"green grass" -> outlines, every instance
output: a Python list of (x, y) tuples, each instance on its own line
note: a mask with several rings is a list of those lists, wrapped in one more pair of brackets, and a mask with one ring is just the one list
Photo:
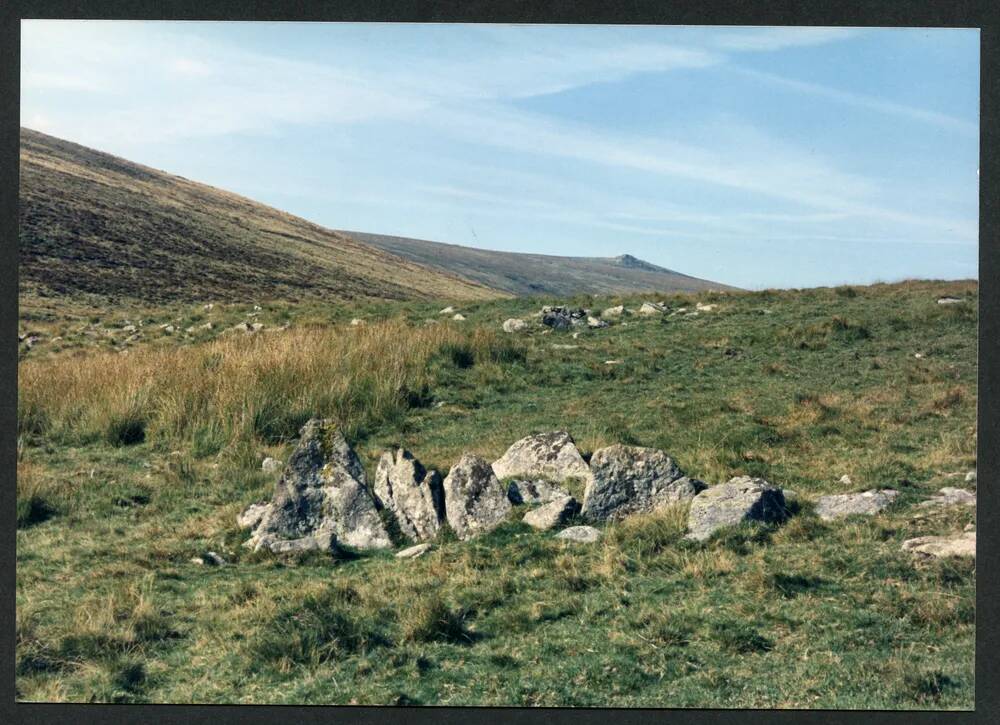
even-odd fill
[[(357, 367), (316, 368), (316, 377), (262, 369), (241, 380), (245, 401), (272, 401), (236, 426), (238, 407), (205, 406), (182, 418), (178, 382), (145, 388), (146, 397), (115, 394), (114, 382), (84, 410), (26, 388), (96, 363), (101, 348), (85, 342), (60, 352), (39, 345), (23, 360), (19, 426), (17, 566), (17, 686), (19, 699), (77, 701), (969, 709), (974, 699), (975, 564), (963, 561), (920, 563), (898, 549), (905, 538), (959, 531), (974, 519), (974, 509), (922, 510), (913, 505), (976, 464), (976, 284), (913, 282), (899, 285), (720, 295), (654, 296), (674, 308), (715, 301), (720, 309), (693, 317), (637, 318), (573, 338), (561, 332), (498, 333), (500, 322), (564, 300), (507, 300), (461, 306), (466, 323), (443, 321), (439, 303), (360, 304), (350, 307), (262, 305), (265, 324), (291, 323), (291, 329), (249, 345), (213, 341), (221, 324), (200, 339), (140, 341), (125, 359), (141, 369), (144, 351), (193, 355), (203, 385), (225, 403), (236, 360), (275, 365), (308, 334), (352, 357), (350, 319), (386, 320), (403, 359), (417, 351), (417, 364), (400, 366), (359, 354)], [(523, 434), (557, 428), (571, 431), (585, 455), (614, 441), (661, 447), (689, 474), (713, 484), (741, 474), (759, 475), (799, 493), (794, 515), (783, 525), (725, 530), (702, 545), (684, 540), (684, 507), (608, 525), (597, 545), (566, 544), (519, 523), (520, 508), (496, 531), (467, 543), (444, 535), (434, 550), (415, 560), (397, 560), (389, 553), (292, 559), (248, 552), (234, 518), (245, 505), (271, 495), (275, 478), (258, 470), (265, 454), (288, 460), (291, 432), (305, 416), (329, 413), (349, 417), (351, 439), (371, 474), (383, 449), (402, 444), (443, 474), (466, 449), (494, 459)], [(878, 517), (821, 523), (810, 503), (819, 495), (888, 486), (901, 490), (898, 502)], [(642, 296), (576, 301), (595, 308), (641, 305)], [(230, 564), (211, 568), (189, 562), (211, 549)], [(332, 374), (355, 375), (356, 386), (326, 387)], [(81, 310), (64, 309), (46, 324), (67, 324)], [(936, 306), (944, 293), (968, 299), (965, 305)], [(179, 313), (179, 309), (143, 311), (154, 321)], [(129, 421), (143, 421), (143, 437), (127, 434)], [(206, 315), (246, 314), (218, 307)]]

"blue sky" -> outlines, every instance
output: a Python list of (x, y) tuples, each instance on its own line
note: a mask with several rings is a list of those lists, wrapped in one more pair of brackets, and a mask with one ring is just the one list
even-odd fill
[(494, 249), (580, 256), (634, 255), (678, 271), (748, 288), (799, 287), (920, 277), (955, 278), (977, 277), (979, 44), (978, 30), (689, 27), (25, 21), (22, 25), (21, 124), (253, 198), (330, 227), (415, 237)]

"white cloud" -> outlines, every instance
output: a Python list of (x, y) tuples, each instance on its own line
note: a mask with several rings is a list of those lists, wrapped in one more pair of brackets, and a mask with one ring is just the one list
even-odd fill
[(722, 49), (734, 51), (773, 51), (791, 47), (817, 45), (840, 41), (856, 36), (859, 32), (855, 29), (826, 27), (761, 27), (722, 31), (712, 38), (712, 44)]

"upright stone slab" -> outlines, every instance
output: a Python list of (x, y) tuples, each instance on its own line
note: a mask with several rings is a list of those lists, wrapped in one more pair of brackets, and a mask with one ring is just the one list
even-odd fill
[(487, 461), (477, 456), (466, 453), (451, 470), (443, 483), (446, 518), (451, 528), (459, 538), (464, 540), (493, 529), (502, 522), (511, 508), (506, 492)]
[(380, 459), (375, 476), (374, 491), (376, 504), (392, 512), (396, 519), (403, 534), (413, 540), (422, 541), (433, 538), (437, 533), (444, 515), (444, 502), (441, 478), (437, 471), (427, 471), (410, 452), (401, 448), (394, 452), (385, 452)]
[(696, 496), (706, 486), (702, 482), (685, 477), (670, 457), (661, 450), (617, 444), (599, 450), (593, 454), (590, 465), (591, 477), (585, 492), (582, 513), (586, 517), (597, 520), (618, 519), (634, 513), (646, 512)]
[(500, 459), (493, 463), (493, 471), (498, 478), (541, 479), (556, 482), (562, 482), (574, 477), (586, 482), (590, 476), (590, 469), (577, 449), (571, 436), (566, 431), (553, 431), (527, 436), (512, 444)]
[(786, 519), (787, 511), (782, 490), (763, 479), (745, 476), (733, 478), (727, 483), (708, 487), (693, 499), (689, 513), (687, 538), (702, 541), (706, 540), (718, 529), (739, 524), (745, 521), (778, 522)]
[(304, 551), (314, 549), (331, 549), (340, 544), (359, 549), (389, 548), (391, 544), (366, 485), (366, 476), (360, 460), (332, 421), (312, 419), (300, 430), (300, 439), (284, 470), (268, 508), (255, 529), (248, 544), (256, 549), (267, 548), (273, 551)]

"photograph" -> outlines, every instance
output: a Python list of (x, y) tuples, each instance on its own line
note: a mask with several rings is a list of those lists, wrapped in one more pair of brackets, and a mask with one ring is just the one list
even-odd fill
[(17, 293), (14, 692), (17, 703), (969, 711), (976, 709), (976, 553), (980, 234), (980, 34), (978, 27), (21, 19), (20, 31)]

